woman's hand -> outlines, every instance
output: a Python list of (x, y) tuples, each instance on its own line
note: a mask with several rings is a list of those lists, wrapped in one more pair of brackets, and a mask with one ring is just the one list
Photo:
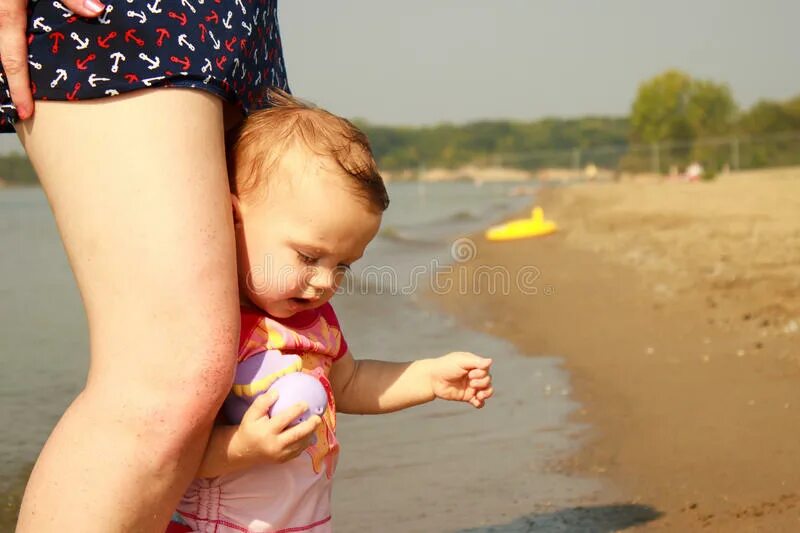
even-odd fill
[(297, 425), (289, 427), (290, 423), (307, 410), (307, 406), (301, 403), (290, 407), (271, 418), (267, 414), (269, 409), (277, 399), (277, 393), (271, 391), (257, 397), (245, 413), (232, 441), (233, 454), (243, 459), (258, 462), (267, 462), (284, 463), (300, 455), (312, 442), (314, 434), (322, 419), (315, 415)]
[[(30, 86), (26, 34), (28, 0), (0, 0), (0, 58), (10, 92), (12, 100), (16, 106), (19, 119), (24, 120), (32, 116), (34, 107), (32, 94)], [(64, 5), (78, 15), (86, 17), (96, 17), (104, 11), (105, 7), (99, 0), (60, 0)]]
[(490, 370), (492, 360), (466, 352), (453, 352), (433, 360), (431, 366), (431, 385), (434, 395), (438, 398), (448, 400), (468, 402), (477, 408), (482, 408), (486, 400), (492, 396), (493, 392)]

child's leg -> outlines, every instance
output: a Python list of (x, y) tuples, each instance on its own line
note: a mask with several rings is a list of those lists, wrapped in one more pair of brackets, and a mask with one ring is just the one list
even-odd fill
[(37, 102), (35, 117), (17, 128), (49, 198), (86, 309), (90, 331), (91, 363), (87, 385), (57, 425), (40, 456), (25, 493), (17, 531), (33, 532), (62, 531), (163, 531), (178, 500), (198, 466), (215, 414), (231, 385), (239, 324), (232, 217), (226, 172), (221, 101), (205, 92), (177, 89), (162, 89), (84, 103)]

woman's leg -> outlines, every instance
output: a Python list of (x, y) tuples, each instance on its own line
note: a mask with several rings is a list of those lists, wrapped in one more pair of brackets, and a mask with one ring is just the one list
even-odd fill
[(91, 361), (87, 385), (56, 426), (38, 460), (25, 494), (17, 530), (26, 532), (73, 531), (164, 531), (166, 522), (199, 463), (216, 412), (232, 382), (239, 323), (232, 217), (226, 172), (221, 101), (205, 92), (179, 89), (162, 89), (84, 103), (38, 102), (35, 116), (17, 129), (50, 201), (89, 318)]

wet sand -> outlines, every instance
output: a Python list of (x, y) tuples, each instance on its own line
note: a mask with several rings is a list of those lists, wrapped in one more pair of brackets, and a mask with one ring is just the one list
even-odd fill
[[(544, 190), (536, 198), (563, 231), (539, 240), (490, 243), (476, 235), (477, 256), (466, 265), (473, 277), (480, 266), (503, 266), (513, 273), (532, 265), (539, 270), (535, 294), (512, 287), (509, 294), (491, 293), (484, 276), (480, 290), (434, 297), (437, 304), (472, 327), (509, 339), (525, 354), (549, 353), (565, 357), (580, 408), (573, 418), (591, 425), (579, 438), (582, 450), (552, 465), (557, 472), (597, 476), (609, 488), (599, 499), (607, 510), (618, 504), (622, 515), (653, 509), (644, 520), (628, 520), (632, 528), (672, 531), (800, 531), (800, 209), (800, 169), (733, 174), (708, 184), (649, 181), (584, 185)], [(597, 531), (611, 531), (597, 516), (596, 520)]]

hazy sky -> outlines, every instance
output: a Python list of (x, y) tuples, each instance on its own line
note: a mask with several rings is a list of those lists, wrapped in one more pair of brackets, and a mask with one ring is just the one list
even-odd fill
[(413, 124), (493, 118), (533, 119), (548, 116), (576, 116), (588, 114), (627, 114), (639, 82), (671, 67), (682, 69), (695, 76), (728, 83), (739, 105), (749, 106), (760, 98), (786, 98), (800, 93), (800, 0), (459, 0), (408, 0), (391, 2), (378, 0), (280, 0), (279, 15), (290, 81), (294, 93), (349, 117), (362, 117), (376, 123)]

